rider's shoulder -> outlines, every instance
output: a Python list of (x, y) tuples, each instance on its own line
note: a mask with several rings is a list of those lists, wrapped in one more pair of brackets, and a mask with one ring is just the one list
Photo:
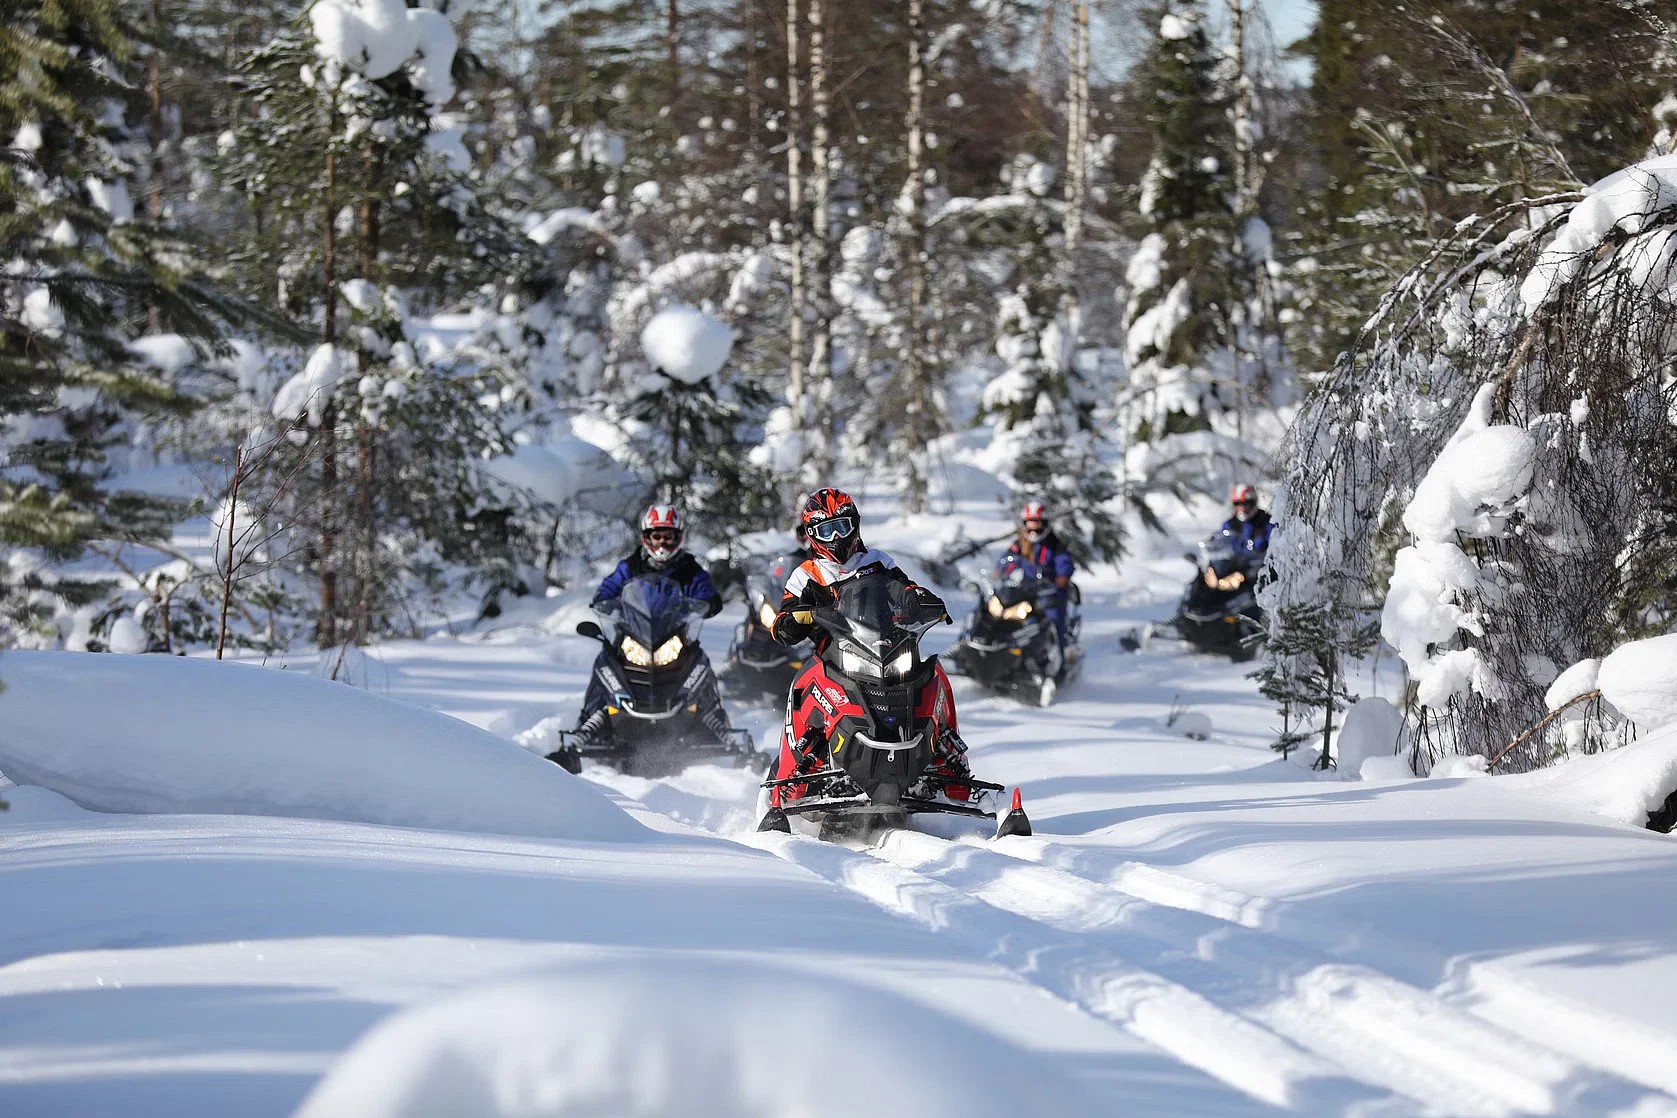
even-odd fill
[(846, 566), (852, 572), (874, 569), (890, 569), (896, 566), (895, 561), (889, 553), (883, 550), (874, 548), (867, 548), (850, 559)]

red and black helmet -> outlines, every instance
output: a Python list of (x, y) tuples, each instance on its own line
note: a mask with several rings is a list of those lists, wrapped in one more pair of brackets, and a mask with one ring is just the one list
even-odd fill
[(1252, 515), (1257, 505), (1257, 494), (1255, 488), (1249, 484), (1237, 484), (1231, 487), (1229, 499), (1237, 518), (1243, 520)]
[(846, 562), (862, 548), (860, 533), (861, 516), (855, 503), (849, 495), (835, 488), (822, 488), (813, 493), (805, 502), (800, 519), (808, 534), (809, 545), (818, 556), (840, 563)]
[(650, 565), (656, 568), (664, 566), (679, 552), (684, 536), (684, 522), (680, 511), (673, 505), (654, 504), (647, 508), (641, 519), (641, 539), (643, 551)]

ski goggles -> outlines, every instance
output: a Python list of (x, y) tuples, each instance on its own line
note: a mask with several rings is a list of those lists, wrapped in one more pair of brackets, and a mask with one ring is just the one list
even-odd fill
[(818, 522), (808, 528), (809, 534), (819, 541), (829, 543), (852, 534), (855, 530), (855, 518), (845, 516), (833, 518)]
[(672, 544), (680, 543), (681, 537), (680, 530), (660, 528), (643, 531), (643, 540), (649, 543)]
[(1241, 499), (1232, 502), (1233, 507), (1250, 509), (1255, 507), (1257, 503), (1255, 499)]

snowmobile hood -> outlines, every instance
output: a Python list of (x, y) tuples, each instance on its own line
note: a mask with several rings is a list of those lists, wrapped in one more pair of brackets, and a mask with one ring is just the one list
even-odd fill
[(620, 636), (626, 634), (647, 649), (659, 649), (673, 636), (685, 636), (690, 616), (695, 608), (693, 601), (687, 597), (681, 586), (672, 579), (662, 576), (647, 576), (630, 581), (624, 588), (621, 595), (622, 606), (618, 623)]

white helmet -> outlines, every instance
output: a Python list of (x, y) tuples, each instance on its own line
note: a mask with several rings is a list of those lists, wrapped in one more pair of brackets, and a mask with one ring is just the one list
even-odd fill
[(673, 504), (653, 504), (647, 508), (641, 519), (641, 546), (648, 563), (655, 568), (660, 568), (668, 563), (680, 551), (684, 535), (684, 522), (680, 512)]

